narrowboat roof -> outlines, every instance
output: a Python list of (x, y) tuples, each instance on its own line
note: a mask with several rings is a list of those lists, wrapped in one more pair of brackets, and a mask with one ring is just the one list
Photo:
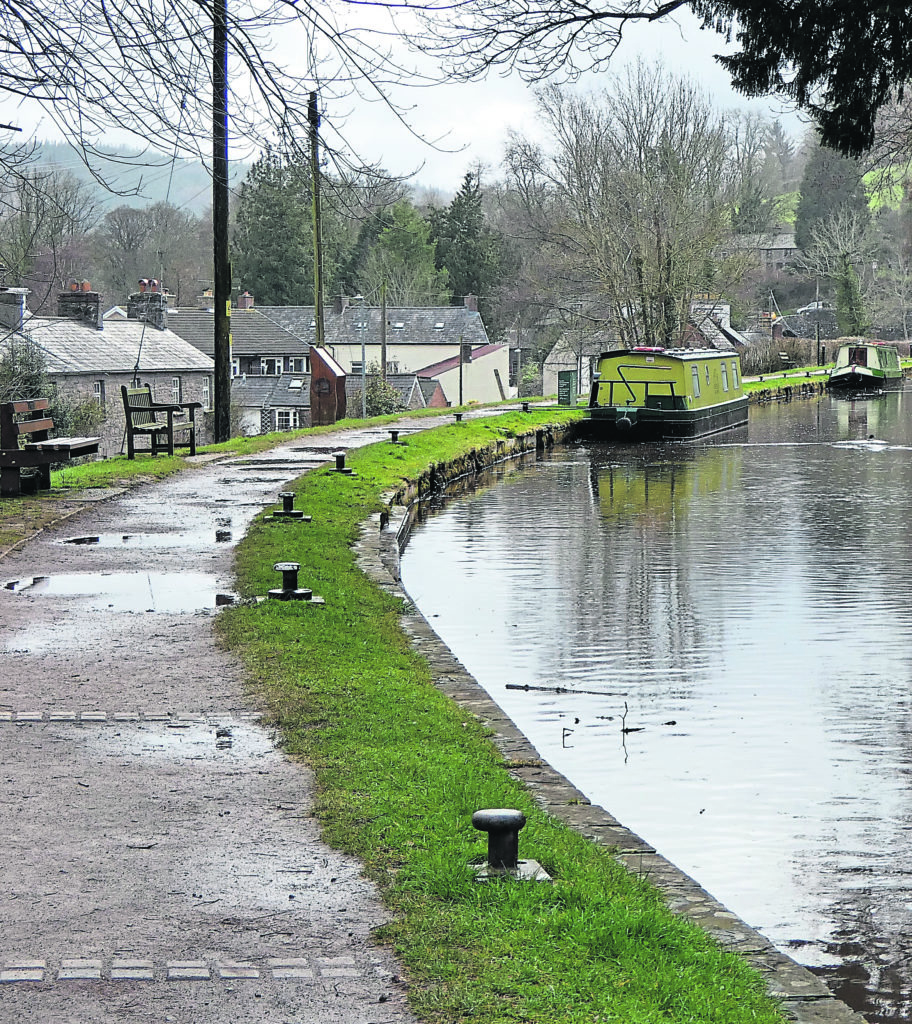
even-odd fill
[(643, 346), (630, 349), (617, 349), (602, 353), (599, 358), (609, 358), (626, 357), (642, 355), (660, 355), (683, 361), (692, 360), (705, 360), (710, 358), (729, 359), (738, 355), (736, 352), (705, 348), (675, 348), (647, 347)]

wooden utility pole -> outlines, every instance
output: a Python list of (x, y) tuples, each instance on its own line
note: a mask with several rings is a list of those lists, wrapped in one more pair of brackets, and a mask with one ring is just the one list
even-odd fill
[(228, 73), (227, 0), (213, 0), (213, 235), (214, 257), (214, 441), (223, 442), (230, 439), (230, 361), (231, 337), (230, 330), (231, 276), (228, 246), (228, 113), (227, 109)]
[(381, 281), (381, 313), (380, 328), (381, 350), (381, 378), (385, 383), (387, 374), (387, 316), (386, 293), (386, 280)]
[(317, 346), (323, 348), (325, 341), (325, 330), (323, 300), (322, 259), (322, 225), (320, 195), (319, 138), (320, 117), (318, 107), (318, 93), (314, 91), (309, 94), (308, 119), (310, 130), (310, 146), (312, 181), (312, 203), (314, 282), (315, 326), (315, 338)]

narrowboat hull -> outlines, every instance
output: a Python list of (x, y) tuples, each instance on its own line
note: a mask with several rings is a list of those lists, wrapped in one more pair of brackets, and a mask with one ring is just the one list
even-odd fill
[(741, 427), (748, 422), (748, 397), (744, 396), (722, 404), (699, 409), (667, 409), (611, 407), (590, 408), (586, 425), (586, 433), (593, 438), (629, 442), (694, 439)]
[(853, 340), (839, 346), (836, 355), (835, 364), (827, 383), (828, 388), (840, 391), (882, 391), (901, 387), (903, 380), (903, 374), (897, 349), (893, 346), (882, 342), (866, 342), (862, 340)]
[(834, 371), (829, 378), (827, 384), (828, 388), (846, 391), (867, 391), (896, 389), (901, 387), (904, 378), (902, 373), (891, 373), (860, 367)]

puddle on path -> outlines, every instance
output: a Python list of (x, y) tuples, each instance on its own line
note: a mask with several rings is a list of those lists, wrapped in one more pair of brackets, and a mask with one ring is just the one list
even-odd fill
[(7, 592), (35, 597), (75, 597), (87, 599), (79, 603), (86, 609), (122, 612), (158, 612), (176, 614), (214, 608), (221, 605), (233, 603), (234, 596), (222, 591), (215, 576), (204, 573), (180, 573), (144, 572), (140, 573), (77, 573), (46, 576), (26, 576), (6, 581), (2, 588)]
[(253, 763), (263, 759), (279, 757), (269, 732), (248, 722), (240, 721), (227, 714), (223, 721), (175, 721), (168, 723), (124, 723), (122, 728), (93, 731), (88, 740), (90, 746), (101, 754), (171, 761), (192, 760), (225, 761)]
[(214, 544), (231, 543), (233, 538), (232, 530), (221, 527), (214, 528), (208, 527), (204, 529), (174, 533), (117, 533), (71, 537), (62, 540), (58, 543), (81, 546), (96, 546), (106, 548), (160, 548), (204, 546)]

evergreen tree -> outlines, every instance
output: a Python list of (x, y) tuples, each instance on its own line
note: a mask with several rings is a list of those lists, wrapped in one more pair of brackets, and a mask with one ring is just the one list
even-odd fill
[(506, 259), (502, 236), (487, 224), (483, 208), (480, 180), (477, 173), (467, 172), (459, 191), (447, 207), (433, 212), (431, 222), (436, 241), (436, 258), (438, 268), (446, 270), (455, 305), (461, 305), (466, 295), (478, 295), (480, 312), (491, 336), (496, 337), (502, 332), (497, 317), (497, 292), (504, 278)]
[(239, 191), (232, 245), (233, 277), (238, 285), (254, 294), (257, 303), (265, 305), (310, 305), (314, 299), (311, 211), (311, 190), (306, 170), (298, 164), (289, 164), (273, 153), (267, 153), (254, 164)]
[(859, 162), (853, 158), (845, 157), (826, 147), (818, 146), (811, 155), (806, 167), (800, 188), (800, 197), (796, 211), (795, 230), (796, 245), (804, 251), (812, 245), (814, 228), (820, 222), (830, 219), (840, 210), (849, 213), (856, 211), (867, 221), (869, 217), (868, 206), (862, 180), (862, 172)]
[(430, 238), (430, 225), (410, 202), (402, 199), (390, 209), (390, 223), (382, 229), (376, 243), (369, 253), (360, 277), (363, 292), (376, 300), (382, 284), (386, 283), (387, 302), (391, 305), (430, 306), (444, 304), (449, 301), (446, 270), (438, 270), (435, 261), (435, 247)]

